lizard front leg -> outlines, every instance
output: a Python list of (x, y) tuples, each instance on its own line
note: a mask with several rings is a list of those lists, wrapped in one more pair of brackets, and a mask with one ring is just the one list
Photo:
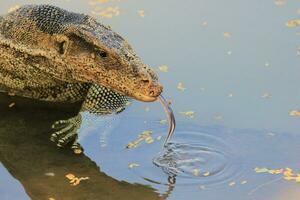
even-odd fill
[(78, 135), (77, 133), (80, 128), (82, 120), (81, 113), (87, 111), (94, 114), (101, 115), (105, 115), (109, 114), (122, 112), (125, 108), (128, 102), (128, 98), (103, 86), (97, 85), (91, 85), (87, 93), (87, 95), (82, 105), (80, 112), (76, 116), (66, 120), (59, 120), (53, 124), (52, 128), (58, 130), (51, 135), (51, 141), (55, 142), (58, 147), (63, 147), (71, 143), (71, 149), (76, 153), (81, 153), (83, 149), (78, 142)]

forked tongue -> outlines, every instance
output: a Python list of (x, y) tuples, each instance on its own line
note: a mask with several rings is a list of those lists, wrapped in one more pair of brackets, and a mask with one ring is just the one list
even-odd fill
[(168, 121), (169, 125), (168, 134), (164, 142), (164, 147), (168, 144), (172, 137), (173, 136), (176, 125), (176, 123), (175, 119), (174, 114), (170, 106), (170, 103), (167, 101), (165, 99), (161, 94), (158, 98), (159, 101), (162, 105), (167, 116)]

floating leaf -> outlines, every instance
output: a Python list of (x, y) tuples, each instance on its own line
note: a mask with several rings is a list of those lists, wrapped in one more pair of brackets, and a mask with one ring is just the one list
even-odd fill
[(210, 172), (206, 172), (202, 175), (206, 177), (210, 175)]
[(296, 27), (300, 25), (300, 19), (296, 19), (292, 20), (289, 20), (286, 24), (287, 27), (292, 28)]
[(169, 68), (167, 65), (161, 65), (158, 67), (160, 71), (164, 72), (168, 72)]
[(193, 168), (192, 173), (194, 176), (199, 176), (200, 174), (200, 170), (198, 169), (194, 169)]
[(120, 9), (117, 7), (112, 7), (111, 6), (104, 8), (100, 7), (96, 7), (93, 11), (91, 11), (93, 15), (95, 15), (105, 18), (111, 18), (117, 16), (121, 15), (120, 14)]
[(264, 173), (268, 172), (268, 169), (266, 168), (255, 168), (255, 172), (258, 173)]
[(272, 97), (270, 93), (266, 92), (265, 92), (260, 96), (263, 98), (264, 98), (268, 99)]
[(153, 138), (150, 136), (146, 138), (145, 141), (147, 144), (150, 144), (154, 142)]
[[(138, 147), (141, 142), (144, 141), (148, 143), (152, 143), (154, 141), (151, 136), (152, 135), (152, 131), (150, 131), (146, 130), (148, 131), (143, 131), (139, 136), (138, 134), (138, 138), (133, 141), (129, 142), (126, 146), (127, 149), (130, 149)], [(152, 139), (149, 139), (150, 138)]]
[(287, 4), (286, 3), (286, 1), (284, 0), (275, 0), (274, 3), (275, 5), (280, 6)]
[(223, 32), (223, 36), (226, 38), (230, 38), (231, 36), (232, 35), (228, 32)]
[(292, 116), (298, 116), (296, 117), (300, 116), (300, 111), (296, 110), (293, 110), (289, 112), (289, 115)]
[(145, 11), (144, 10), (140, 10), (137, 12), (140, 17), (144, 18), (145, 16)]
[(46, 175), (44, 176), (54, 177), (55, 175), (56, 174), (52, 172), (48, 172), (44, 174)]
[(136, 163), (132, 163), (128, 165), (128, 168), (132, 169), (140, 166), (140, 165)]
[(265, 67), (270, 67), (270, 63), (269, 62), (265, 62)]
[(205, 27), (209, 24), (207, 23), (209, 22), (205, 21), (201, 23), (201, 26)]
[(15, 102), (13, 102), (9, 104), (8, 107), (11, 108), (15, 106)]
[(87, 180), (90, 178), (88, 177), (81, 177), (79, 178), (77, 177), (73, 174), (68, 174), (64, 176), (69, 180), (69, 181), (72, 186), (74, 186), (79, 185), (81, 181)]
[(193, 111), (186, 111), (184, 112), (178, 112), (181, 114), (185, 116), (190, 118), (194, 118), (195, 116), (195, 112)]
[(181, 91), (183, 91), (187, 89), (182, 85), (184, 84), (180, 82), (179, 84), (178, 82), (177, 89)]
[(237, 183), (235, 182), (230, 182), (228, 185), (232, 187), (233, 186)]
[(169, 122), (165, 119), (161, 119), (163, 120), (160, 120), (160, 124), (167, 124)]

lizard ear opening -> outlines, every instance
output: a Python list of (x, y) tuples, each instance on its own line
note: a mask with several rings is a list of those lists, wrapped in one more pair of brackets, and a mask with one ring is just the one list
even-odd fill
[(66, 52), (67, 46), (67, 42), (65, 41), (61, 42), (57, 45), (59, 45), (59, 49), (58, 50), (59, 54), (64, 55)]
[(67, 51), (69, 44), (69, 39), (66, 37), (58, 37), (57, 40), (57, 45), (56, 43), (58, 53), (61, 55), (65, 55)]

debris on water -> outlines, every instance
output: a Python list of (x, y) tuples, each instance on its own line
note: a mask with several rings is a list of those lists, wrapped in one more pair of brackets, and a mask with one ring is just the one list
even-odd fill
[(270, 63), (269, 62), (265, 62), (265, 67), (270, 67)]
[(186, 89), (183, 84), (182, 82), (179, 82), (177, 86), (177, 89), (183, 92), (183, 91), (187, 90)]
[(166, 72), (167, 73), (169, 69), (170, 68), (166, 65), (161, 65), (158, 67), (161, 72)]
[(262, 98), (269, 99), (272, 97), (270, 93), (266, 92), (264, 92), (261, 96)]
[(282, 6), (286, 4), (286, 0), (275, 0), (274, 3), (274, 4), (278, 6)]
[(74, 154), (75, 154), (79, 155), (83, 153), (82, 149), (77, 148), (73, 150)]
[(65, 176), (69, 181), (69, 182), (72, 186), (76, 186), (80, 184), (81, 181), (87, 180), (90, 178), (88, 177), (81, 177), (79, 178), (75, 176), (76, 175), (70, 173), (70, 174), (65, 175)]
[(135, 163), (130, 163), (128, 166), (128, 168), (132, 169), (140, 166), (139, 164)]
[(163, 119), (158, 122), (161, 124), (167, 124), (169, 122), (165, 119)]
[(11, 108), (15, 106), (15, 102), (13, 102), (9, 104), (8, 107)]
[(128, 149), (130, 149), (138, 147), (141, 142), (144, 141), (149, 144), (150, 143), (154, 142), (153, 141), (152, 137), (151, 134), (152, 136), (152, 131), (146, 130), (148, 131), (143, 131), (139, 136), (138, 134), (138, 138), (135, 140), (128, 143), (126, 147)]
[(48, 172), (44, 174), (46, 175), (44, 176), (54, 177), (55, 175), (56, 174), (52, 172)]
[(92, 14), (98, 16), (105, 18), (110, 18), (115, 17), (120, 15), (120, 9), (117, 7), (112, 7), (111, 6), (104, 8), (100, 7), (96, 7), (95, 9), (91, 11)]
[(195, 116), (195, 112), (193, 111), (187, 111), (183, 112), (179, 112), (180, 114), (190, 118), (194, 118)]
[(300, 116), (300, 111), (296, 110), (293, 110), (289, 112), (289, 115), (292, 116), (298, 116), (296, 117)]
[(230, 182), (228, 185), (231, 187), (237, 184), (235, 183), (237, 182), (232, 181), (234, 182)]
[(286, 26), (290, 28), (294, 28), (295, 27), (300, 26), (300, 19), (295, 19), (291, 20), (290, 19), (287, 23), (286, 21)]
[(145, 107), (144, 111), (145, 110), (147, 112), (151, 111), (150, 110), (150, 108), (149, 107)]
[(200, 184), (199, 189), (203, 190), (207, 188), (203, 185), (201, 185)]
[(223, 32), (224, 39), (225, 38), (230, 38), (231, 36), (232, 35), (228, 32)]
[(194, 169), (193, 168), (192, 173), (194, 176), (199, 176), (200, 174), (200, 170), (198, 169)]
[(147, 144), (150, 144), (154, 142), (153, 138), (150, 136), (146, 138), (145, 141)]
[(297, 174), (293, 172), (293, 169), (289, 168), (282, 169), (284, 168), (278, 169), (261, 168), (256, 168), (254, 169), (256, 173), (266, 173), (270, 174), (277, 175), (281, 174), (283, 179), (289, 181), (291, 181), (300, 182), (300, 173), (297, 173)]
[(164, 142), (164, 147), (170, 141), (174, 133), (174, 132), (176, 125), (175, 117), (173, 112), (170, 106), (170, 103), (167, 101), (165, 99), (161, 94), (158, 99), (162, 105), (167, 116), (167, 118), (169, 123), (169, 127), (167, 136)]
[(234, 96), (233, 93), (229, 93), (227, 96), (230, 98), (232, 98)]
[(145, 16), (145, 11), (144, 10), (140, 10), (137, 12), (140, 17), (144, 18)]
[(245, 180), (243, 181), (241, 181), (242, 186), (243, 185), (247, 183), (247, 181)]
[(223, 120), (223, 116), (219, 114), (215, 115), (213, 118), (215, 119), (213, 120), (219, 121)]
[(208, 26), (208, 22), (207, 21), (203, 21), (201, 24), (201, 26), (205, 27)]
[(210, 175), (210, 172), (206, 172), (202, 175), (206, 177)]
[(99, 4), (103, 4), (109, 2), (109, 0), (90, 0), (88, 3), (88, 4), (93, 6), (94, 5)]

